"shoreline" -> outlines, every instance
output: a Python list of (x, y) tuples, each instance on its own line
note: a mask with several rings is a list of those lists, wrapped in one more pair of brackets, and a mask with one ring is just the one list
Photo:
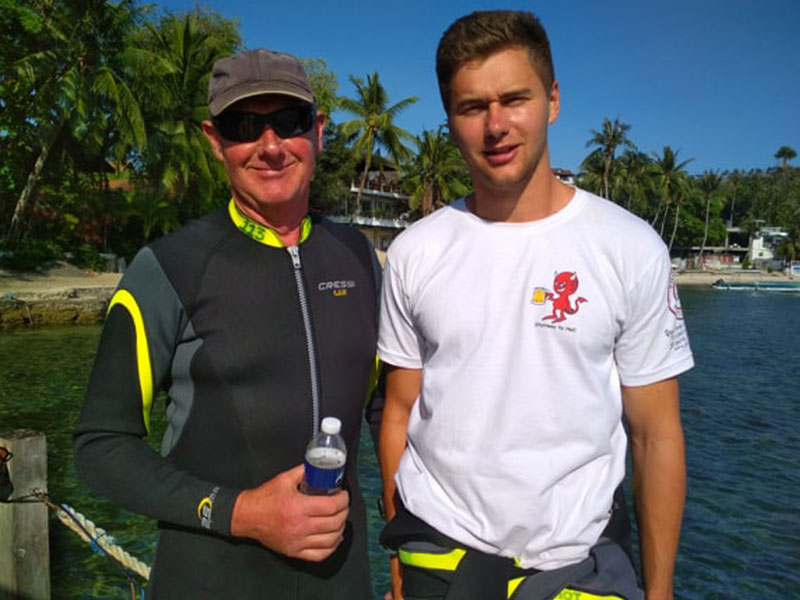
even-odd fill
[(713, 269), (702, 271), (674, 271), (675, 280), (677, 285), (704, 286), (710, 286), (718, 280), (722, 279), (727, 283), (753, 283), (759, 281), (782, 282), (800, 281), (799, 279), (783, 273), (774, 272), (733, 270)]
[(17, 272), (0, 268), (0, 330), (34, 326), (81, 325), (101, 323), (104, 319), (108, 303), (121, 278), (122, 273), (100, 273), (81, 269), (62, 261), (57, 261), (46, 268), (37, 271)]
[[(122, 273), (99, 273), (78, 268), (63, 261), (57, 261), (47, 268), (30, 272), (16, 272), (0, 268), (0, 330), (32, 326), (77, 325), (101, 323), (104, 319), (108, 303), (122, 277)], [(678, 286), (710, 286), (720, 278), (729, 283), (752, 283), (758, 281), (799, 281), (789, 275), (756, 271), (726, 270), (708, 270), (704, 271), (675, 271), (675, 280)]]

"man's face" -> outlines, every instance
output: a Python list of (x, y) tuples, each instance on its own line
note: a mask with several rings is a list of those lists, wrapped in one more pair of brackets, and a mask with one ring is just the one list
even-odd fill
[(547, 127), (557, 119), (559, 108), (558, 86), (555, 82), (550, 90), (546, 90), (524, 49), (510, 48), (496, 52), (487, 58), (468, 62), (457, 70), (450, 84), (450, 109), (448, 117), (451, 138), (459, 147), (468, 165), (476, 193), (518, 192), (523, 189), (535, 171), (547, 149)]
[[(316, 113), (310, 131), (294, 137), (280, 138), (271, 127), (266, 127), (257, 140), (250, 142), (238, 142), (225, 139), (208, 120), (202, 126), (214, 152), (225, 167), (235, 201), (245, 212), (254, 211), (264, 214), (273, 209), (286, 209), (288, 204), (300, 203), (307, 209), (310, 180), (314, 170), (316, 157), (321, 153), (324, 122), (324, 114)], [(289, 97), (276, 95), (263, 95), (241, 100), (228, 109), (246, 113), (268, 114), (295, 104), (296, 100)]]

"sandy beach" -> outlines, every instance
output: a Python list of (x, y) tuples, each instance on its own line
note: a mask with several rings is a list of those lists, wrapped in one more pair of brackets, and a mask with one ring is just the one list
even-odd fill
[[(121, 278), (121, 273), (99, 273), (79, 268), (62, 261), (58, 261), (48, 268), (33, 272), (16, 272), (0, 268), (0, 328), (8, 328), (33, 325), (54, 325), (99, 323), (103, 320), (108, 302)], [(719, 270), (679, 272), (675, 273), (677, 285), (709, 286), (720, 278), (729, 283), (763, 281), (798, 281), (784, 274), (758, 271)]]

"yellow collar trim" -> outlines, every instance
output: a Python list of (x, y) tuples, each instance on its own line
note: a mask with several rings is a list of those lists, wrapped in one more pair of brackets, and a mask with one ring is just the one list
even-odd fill
[[(262, 244), (273, 247), (281, 248), (285, 246), (278, 234), (273, 230), (252, 220), (248, 217), (240, 213), (233, 199), (231, 199), (228, 206), (228, 212), (235, 226), (243, 233), (252, 239)], [(303, 243), (307, 239), (310, 234), (312, 225), (310, 215), (303, 216), (300, 226), (300, 236), (299, 243)]]

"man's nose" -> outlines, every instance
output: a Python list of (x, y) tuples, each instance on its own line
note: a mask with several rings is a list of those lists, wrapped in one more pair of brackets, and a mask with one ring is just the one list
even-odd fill
[(489, 104), (486, 115), (485, 132), (488, 137), (495, 139), (502, 137), (508, 130), (508, 120), (504, 108), (498, 103), (493, 102)]
[(280, 138), (270, 126), (266, 126), (257, 141), (259, 154), (260, 153), (271, 155), (279, 154), (282, 150), (282, 138)]

